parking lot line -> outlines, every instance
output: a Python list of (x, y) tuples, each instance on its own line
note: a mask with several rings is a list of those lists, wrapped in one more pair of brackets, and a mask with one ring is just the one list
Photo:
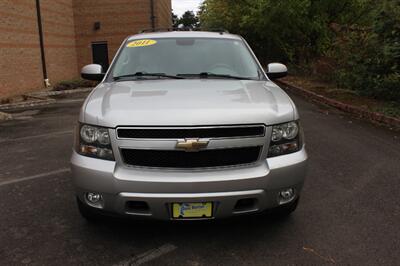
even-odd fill
[(25, 181), (41, 178), (53, 175), (61, 174), (62, 173), (66, 173), (70, 171), (70, 168), (63, 168), (58, 170), (57, 170), (39, 174), (34, 175), (26, 177), (20, 178), (13, 180), (6, 181), (2, 182), (0, 182), (0, 187)]
[(152, 249), (146, 252), (139, 255), (138, 255), (114, 265), (115, 266), (132, 266), (141, 265), (173, 251), (178, 248), (174, 245), (170, 244), (165, 244), (157, 248), (153, 249)]
[(54, 136), (70, 134), (71, 134), (74, 132), (71, 130), (67, 131), (65, 131), (55, 132), (43, 134), (31, 136), (22, 137), (18, 138), (2, 139), (0, 139), (0, 143), (8, 142), (12, 142), (19, 141), (28, 140), (38, 138)]

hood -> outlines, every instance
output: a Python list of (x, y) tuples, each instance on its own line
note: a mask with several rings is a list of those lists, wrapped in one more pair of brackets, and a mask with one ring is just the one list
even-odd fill
[(159, 80), (145, 80), (102, 83), (93, 91), (86, 101), (81, 114), (81, 122), (108, 127), (127, 126), (195, 126), (218, 125), (251, 124), (264, 124), (268, 125), (281, 123), (293, 120), (295, 115), (294, 106), (288, 95), (272, 82), (268, 81), (201, 79), (167, 80), (161, 79)]

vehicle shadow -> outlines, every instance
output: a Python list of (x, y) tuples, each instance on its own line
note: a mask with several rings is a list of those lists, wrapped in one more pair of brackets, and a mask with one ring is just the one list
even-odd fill
[(153, 236), (159, 241), (181, 243), (183, 239), (207, 240), (211, 237), (215, 240), (222, 239), (225, 241), (237, 241), (237, 239), (248, 239), (254, 241), (258, 238), (279, 238), (281, 232), (286, 231), (296, 223), (295, 214), (291, 216), (283, 218), (274, 216), (268, 213), (264, 213), (247, 216), (242, 216), (220, 220), (168, 221), (138, 220), (115, 218), (106, 218), (96, 223), (86, 222), (91, 231), (97, 231), (97, 234), (106, 231), (113, 234), (121, 240), (125, 239), (141, 241), (146, 241)]

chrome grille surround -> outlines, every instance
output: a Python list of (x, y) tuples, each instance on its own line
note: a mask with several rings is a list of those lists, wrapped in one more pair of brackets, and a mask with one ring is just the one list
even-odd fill
[[(204, 127), (187, 126), (185, 127), (164, 127), (130, 126), (121, 126), (114, 129), (110, 129), (110, 135), (112, 139), (113, 149), (117, 163), (122, 166), (128, 168), (132, 168), (159, 169), (176, 171), (179, 170), (185, 171), (189, 170), (197, 171), (210, 169), (213, 170), (222, 168), (245, 167), (249, 165), (255, 164), (266, 158), (266, 152), (268, 149), (268, 140), (270, 137), (270, 128), (259, 124), (257, 125), (210, 126)], [(129, 139), (116, 137), (119, 129), (184, 129), (205, 128), (209, 129), (216, 128), (224, 128), (226, 129), (242, 127), (250, 127), (248, 126), (255, 127), (253, 126), (263, 127), (263, 134), (258, 136), (230, 137), (200, 138), (198, 139), (200, 140), (209, 142), (208, 147), (200, 151), (232, 149), (231, 150), (242, 148), (254, 148), (259, 147), (257, 159), (250, 162), (240, 163), (232, 165), (214, 166), (209, 167), (205, 166), (189, 168), (187, 167), (161, 167), (154, 163), (154, 166), (147, 165), (134, 165), (130, 164), (124, 160), (122, 150), (139, 150), (170, 151), (181, 151), (176, 148), (177, 142), (186, 140), (183, 138), (137, 138)]]

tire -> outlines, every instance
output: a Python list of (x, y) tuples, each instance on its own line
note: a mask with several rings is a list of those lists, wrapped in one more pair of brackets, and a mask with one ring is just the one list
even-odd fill
[(296, 210), (297, 206), (298, 206), (299, 198), (296, 199), (296, 200), (292, 202), (281, 206), (273, 209), (272, 208), (271, 213), (274, 217), (279, 218), (285, 218), (287, 217)]
[(102, 219), (102, 218), (103, 217), (90, 207), (81, 202), (82, 201), (77, 198), (77, 202), (78, 208), (80, 215), (84, 218), (89, 222), (93, 223), (98, 222)]

